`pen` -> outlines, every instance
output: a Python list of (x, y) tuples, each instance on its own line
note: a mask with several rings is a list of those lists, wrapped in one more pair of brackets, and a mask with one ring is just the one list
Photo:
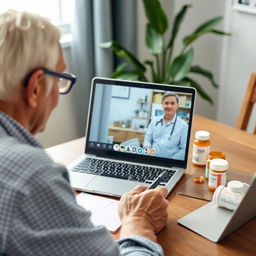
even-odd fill
[(153, 182), (146, 190), (153, 189), (157, 187), (162, 181), (165, 181), (163, 180), (167, 177), (168, 173), (169, 172), (165, 171), (161, 173)]

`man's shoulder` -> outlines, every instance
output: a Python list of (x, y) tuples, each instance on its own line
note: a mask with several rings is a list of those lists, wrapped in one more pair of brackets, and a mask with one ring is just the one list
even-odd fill
[(177, 120), (178, 119), (181, 126), (184, 127), (188, 127), (188, 123), (179, 116), (177, 116)]
[(52, 171), (55, 169), (59, 172), (64, 172), (65, 168), (57, 168), (61, 166), (53, 162), (51, 158), (47, 155), (43, 148), (33, 146), (28, 144), (24, 144), (15, 139), (16, 138), (7, 137), (1, 140), (0, 151), (0, 162), (1, 170), (0, 175), (1, 179), (5, 180), (5, 184), (17, 184), (17, 190), (19, 186), (21, 189), (23, 185), (28, 183), (37, 176), (41, 178), (42, 174), (45, 178), (50, 173), (57, 173)]
[(48, 157), (43, 148), (35, 146), (20, 142), (20, 141), (13, 137), (6, 137), (2, 139), (1, 138), (0, 153), (0, 161), (1, 163), (3, 158), (7, 162), (11, 161), (9, 162), (15, 163), (19, 165), (19, 163), (26, 165), (35, 164), (42, 162), (46, 163), (50, 161), (51, 163), (51, 159)]

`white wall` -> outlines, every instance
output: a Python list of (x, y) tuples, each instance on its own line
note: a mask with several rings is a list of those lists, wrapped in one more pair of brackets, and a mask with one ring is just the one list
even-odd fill
[[(182, 29), (180, 34), (180, 38), (182, 38), (186, 35), (191, 33), (196, 27), (204, 22), (209, 19), (216, 16), (224, 16), (225, 5), (225, 1), (219, 0), (212, 1), (210, 0), (202, 0), (182, 1), (178, 0), (180, 1), (175, 1), (175, 14), (179, 11), (183, 4), (187, 3), (191, 3), (193, 5), (188, 11), (187, 16), (184, 21)], [(220, 62), (222, 54), (223, 37), (217, 36), (213, 34), (209, 34), (204, 36), (194, 43), (195, 51), (195, 58), (194, 63), (203, 67), (211, 71), (214, 75), (216, 81), (220, 86)], [(204, 100), (198, 95), (197, 97), (196, 112), (204, 116), (214, 119), (216, 118), (218, 99), (218, 91), (212, 86), (208, 80), (199, 76), (193, 76), (202, 86), (202, 87), (212, 98), (214, 102), (214, 106), (210, 104)], [(222, 22), (218, 28), (222, 29), (225, 22)]]
[[(137, 102), (140, 100), (145, 100), (145, 95), (147, 98), (147, 102), (146, 106), (143, 106), (143, 109), (147, 111), (149, 113), (150, 109), (149, 109), (151, 100), (152, 90), (149, 90), (145, 91), (145, 89), (137, 88), (131, 88), (130, 90), (130, 94), (129, 99), (125, 99), (113, 98), (111, 100), (111, 107), (110, 111), (111, 115), (109, 121), (110, 126), (115, 121), (121, 121), (125, 123), (127, 120), (131, 120), (135, 115), (135, 110), (140, 110), (142, 105)], [(121, 117), (122, 119), (119, 118)]]
[[(235, 125), (241, 106), (242, 102), (251, 73), (256, 71), (256, 18), (256, 14), (243, 13), (232, 9), (232, 1), (228, 0), (226, 3), (226, 22), (225, 27), (232, 33), (232, 37), (225, 40), (222, 64), (222, 86), (220, 90), (218, 113), (218, 120), (230, 125)], [(250, 122), (249, 132), (251, 131), (256, 119), (256, 110), (254, 107), (253, 118)]]

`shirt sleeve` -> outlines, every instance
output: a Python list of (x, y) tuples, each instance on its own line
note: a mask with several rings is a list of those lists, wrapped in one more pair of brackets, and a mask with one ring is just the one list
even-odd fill
[(180, 121), (184, 122), (181, 127), (180, 130), (180, 141), (178, 146), (178, 150), (172, 157), (173, 159), (177, 159), (184, 160), (185, 154), (186, 145), (188, 129), (188, 125), (182, 120)]
[(152, 120), (149, 125), (146, 132), (144, 139), (143, 147), (144, 145), (144, 147), (149, 146), (147, 147), (152, 147), (153, 137), (153, 120)]
[(27, 187), (22, 194), (17, 195), (16, 207), (12, 225), (12, 231), (9, 237), (7, 250), (10, 255), (31, 256), (37, 255), (66, 256), (95, 255), (99, 256), (104, 255), (132, 255), (159, 255), (159, 245), (140, 237), (124, 239), (117, 243), (112, 238), (104, 226), (94, 226), (90, 220), (90, 212), (86, 211), (76, 203), (75, 196), (70, 186), (67, 171), (63, 166), (52, 164), (54, 165), (38, 169), (30, 179), (23, 185)]
[(156, 256), (161, 256), (163, 255), (163, 251), (160, 245), (153, 242), (143, 237), (137, 236), (132, 236), (118, 241), (122, 255), (131, 256), (135, 255)]

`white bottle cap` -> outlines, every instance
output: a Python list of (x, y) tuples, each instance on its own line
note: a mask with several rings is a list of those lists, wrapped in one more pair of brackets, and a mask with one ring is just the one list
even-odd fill
[(221, 192), (225, 187), (226, 186), (221, 185), (219, 186), (218, 186), (216, 190), (214, 192), (212, 200), (214, 204), (218, 206), (219, 196)]
[(199, 140), (209, 140), (210, 136), (210, 133), (207, 131), (197, 131), (195, 134), (195, 138)]
[(246, 193), (247, 193), (248, 188), (249, 190), (250, 185), (246, 183), (243, 183), (244, 187), (243, 188), (243, 192)]
[(243, 183), (239, 181), (230, 181), (227, 186), (230, 191), (236, 193), (240, 193), (244, 191), (244, 183)]
[(210, 163), (210, 169), (216, 170), (217, 171), (224, 171), (228, 169), (228, 161), (223, 159), (217, 158), (216, 159), (212, 159)]

